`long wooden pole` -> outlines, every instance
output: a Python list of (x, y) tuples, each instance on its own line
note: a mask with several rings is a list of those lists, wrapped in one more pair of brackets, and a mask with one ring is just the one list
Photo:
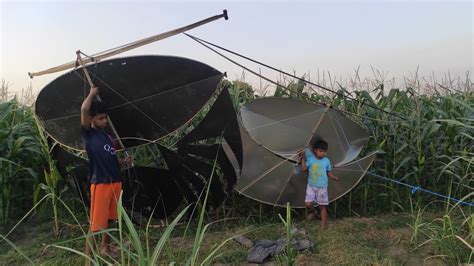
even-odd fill
[[(224, 9), (222, 14), (213, 16), (183, 27), (173, 30), (156, 35), (146, 38), (127, 44), (102, 52), (96, 54), (91, 56), (91, 58), (85, 58), (83, 61), (83, 65), (88, 63), (95, 62), (142, 46), (173, 36), (203, 25), (218, 19), (223, 18), (228, 19), (227, 11)], [(76, 66), (76, 61), (71, 62), (67, 63), (38, 72), (27, 72), (31, 79), (36, 76), (53, 73), (77, 67)]]
[[(77, 55), (77, 61), (82, 67), (85, 75), (90, 87), (95, 87), (95, 85), (94, 85), (87, 69), (84, 64), (84, 60), (83, 62), (79, 49), (76, 53)], [(122, 142), (120, 137), (113, 124), (110, 118), (110, 116), (107, 116), (108, 123), (112, 130), (112, 131), (116, 138), (117, 138), (120, 149), (125, 149), (125, 147)], [(98, 101), (102, 101), (99, 95), (100, 94), (96, 94), (96, 98)]]

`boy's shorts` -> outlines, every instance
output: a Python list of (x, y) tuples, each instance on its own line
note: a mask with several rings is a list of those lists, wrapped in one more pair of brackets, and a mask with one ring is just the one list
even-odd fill
[(114, 182), (116, 183), (111, 183), (91, 184), (90, 190), (91, 198), (90, 218), (91, 230), (92, 232), (96, 232), (107, 228), (108, 220), (117, 220), (118, 216), (117, 211), (117, 205), (120, 195), (122, 187), (122, 182)]
[(314, 187), (308, 184), (307, 186), (306, 193), (305, 202), (315, 202), (319, 205), (327, 205), (329, 204), (327, 187), (323, 188), (324, 187)]

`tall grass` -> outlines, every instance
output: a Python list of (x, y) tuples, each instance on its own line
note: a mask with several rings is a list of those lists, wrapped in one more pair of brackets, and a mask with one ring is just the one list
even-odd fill
[(57, 188), (60, 176), (55, 164), (51, 157), (48, 142), (39, 122), (34, 115), (31, 107), (34, 97), (31, 86), (22, 90), (20, 95), (10, 98), (8, 83), (2, 80), (1, 88), (0, 117), (0, 224), (8, 224), (12, 210), (11, 206), (15, 206), (16, 214), (21, 214), (24, 209), (37, 203), (42, 189), (45, 194), (50, 194), (54, 219), (54, 233), (59, 234), (59, 220), (57, 208), (57, 199), (58, 195)]
[[(415, 249), (427, 249), (431, 251), (432, 255), (427, 257), (425, 261), (435, 258), (440, 258), (449, 263), (455, 263), (459, 264), (466, 263), (472, 263), (474, 258), (474, 250), (473, 246), (474, 240), (474, 214), (462, 208), (457, 204), (450, 204), (450, 208), (443, 214), (438, 217), (432, 218), (427, 218), (424, 214), (434, 202), (423, 207), (419, 206), (414, 208), (413, 221), (410, 226), (413, 230), (411, 242)], [(472, 198), (474, 195), (473, 191), (464, 198)]]
[(38, 132), (33, 123), (31, 109), (20, 105), (16, 99), (5, 102), (0, 102), (0, 206), (0, 224), (6, 224), (9, 220), (12, 210), (12, 205), (16, 211), (20, 211), (22, 206), (32, 205), (32, 196), (36, 186), (40, 183), (41, 173), (42, 157), (41, 144), (38, 139)]
[[(118, 229), (111, 228), (94, 233), (86, 233), (78, 219), (74, 213), (63, 200), (57, 198), (59, 204), (63, 206), (82, 230), (82, 236), (80, 237), (54, 244), (48, 244), (45, 248), (54, 248), (64, 250), (82, 256), (87, 261), (95, 265), (104, 264), (137, 265), (156, 265), (166, 261), (170, 264), (182, 263), (182, 261), (175, 261), (173, 252), (165, 254), (163, 252), (167, 243), (170, 239), (174, 230), (177, 225), (190, 210), (190, 205), (185, 207), (164, 229), (152, 252), (150, 252), (150, 240), (149, 229), (151, 217), (146, 226), (145, 241), (142, 241), (143, 237), (140, 236), (139, 228), (134, 225), (131, 219), (122, 205), (122, 193), (117, 207), (118, 215)], [(204, 207), (200, 209), (199, 219), (197, 223), (197, 229), (195, 233), (193, 248), (188, 252), (185, 265), (208, 265), (212, 263), (215, 258), (219, 256), (219, 250), (231, 240), (235, 237), (233, 236), (226, 239), (220, 243), (216, 243), (211, 249), (207, 251), (205, 256), (201, 257), (201, 250), (204, 239), (212, 223), (204, 224), (204, 220), (206, 209)], [(100, 253), (97, 246), (91, 244), (92, 250), (92, 256), (88, 256), (80, 250), (68, 247), (66, 244), (79, 239), (88, 239), (95, 236), (99, 236), (104, 232), (112, 239), (112, 243), (116, 244), (120, 251), (120, 258), (114, 258)], [(0, 235), (0, 242), (5, 241), (23, 257), (29, 263), (34, 264), (33, 260), (23, 253), (21, 249), (7, 239), (8, 235), (25, 220), (25, 218), (37, 208), (40, 208), (38, 203), (20, 220), (6, 236)], [(216, 165), (216, 161), (214, 161), (213, 171), (205, 190), (203, 204), (205, 206), (209, 195), (210, 181), (211, 183)], [(41, 203), (44, 199), (57, 197), (54, 192), (46, 195), (40, 202)], [(114, 233), (118, 233), (119, 237), (117, 238)], [(126, 239), (130, 240), (128, 245)]]
[(280, 219), (284, 225), (286, 234), (286, 251), (284, 255), (282, 257), (281, 255), (277, 256), (277, 260), (278, 259), (280, 264), (287, 265), (294, 265), (295, 263), (297, 252), (292, 246), (292, 234), (291, 232), (292, 226), (291, 207), (289, 203), (287, 203), (286, 210), (286, 216), (285, 220), (279, 213), (278, 215)]
[(47, 137), (43, 131), (40, 125), (40, 121), (34, 116), (34, 121), (37, 128), (38, 134), (38, 139), (40, 143), (42, 158), (45, 163), (43, 170), (44, 183), (40, 183), (39, 187), (43, 189), (45, 193), (51, 195), (50, 197), (52, 206), (54, 221), (54, 229), (55, 235), (59, 235), (59, 223), (58, 200), (59, 195), (58, 188), (58, 184), (61, 178), (60, 174), (56, 166), (56, 161), (52, 159), (51, 150), (49, 147)]

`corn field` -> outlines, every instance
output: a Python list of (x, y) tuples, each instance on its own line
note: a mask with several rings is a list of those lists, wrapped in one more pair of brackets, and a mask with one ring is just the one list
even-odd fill
[[(284, 81), (272, 94), (278, 97), (288, 97), (307, 101), (324, 102), (344, 112), (347, 116), (360, 124), (369, 132), (370, 141), (364, 152), (379, 151), (379, 155), (370, 169), (372, 173), (467, 202), (473, 202), (474, 195), (474, 92), (469, 77), (463, 86), (428, 86), (431, 90), (421, 92), (419, 84), (408, 84), (402, 89), (394, 88), (387, 90), (383, 83), (373, 83), (370, 89), (352, 91), (339, 85), (336, 94), (329, 94), (314, 88), (302, 81)], [(474, 216), (471, 208), (426, 193), (408, 188), (368, 174), (354, 190), (330, 206), (329, 211), (333, 217), (348, 216), (361, 216), (394, 212), (409, 212), (413, 214), (413, 242), (417, 245), (423, 245), (427, 239), (435, 243), (441, 253), (458, 262), (472, 261), (474, 239)], [(64, 186), (50, 157), (48, 144), (35, 119), (31, 105), (21, 103), (15, 98), (8, 97), (8, 84), (3, 81), (1, 90), (0, 119), (0, 225), (12, 223), (29, 210), (44, 193), (54, 195), (51, 200), (57, 229), (57, 208), (55, 199)], [(243, 81), (225, 81), (229, 87), (234, 105), (238, 111), (239, 105), (258, 97), (251, 86)], [(445, 216), (442, 220), (423, 222), (423, 214), (427, 207), (431, 209), (444, 210)], [(153, 160), (147, 155), (146, 148), (133, 150), (138, 163), (150, 164)], [(246, 205), (238, 208), (251, 213), (262, 209), (260, 203), (246, 201)], [(356, 100), (350, 100), (344, 95), (349, 95)], [(31, 93), (27, 94), (31, 104)], [(241, 197), (235, 194), (230, 197)]]

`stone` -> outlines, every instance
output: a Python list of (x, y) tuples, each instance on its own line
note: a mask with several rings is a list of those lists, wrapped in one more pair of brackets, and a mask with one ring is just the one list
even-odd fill
[(276, 249), (276, 243), (275, 241), (267, 240), (260, 240), (256, 241), (254, 246), (249, 250), (249, 255), (248, 253), (247, 261), (251, 263), (263, 263), (265, 259), (266, 259), (274, 254)]
[(237, 235), (239, 236), (234, 237), (234, 240), (239, 243), (249, 248), (250, 248), (255, 245), (254, 244), (253, 241), (247, 238), (242, 235)]

